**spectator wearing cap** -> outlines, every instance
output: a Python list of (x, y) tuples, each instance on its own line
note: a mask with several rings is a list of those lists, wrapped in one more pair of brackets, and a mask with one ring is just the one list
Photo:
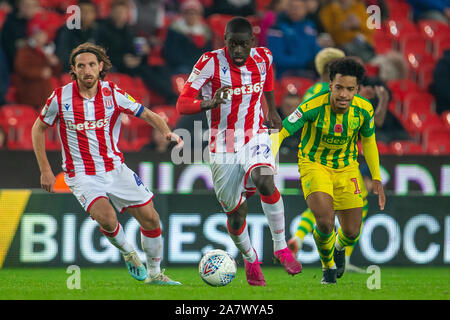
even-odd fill
[(295, 76), (315, 76), (313, 64), (314, 57), (321, 49), (317, 41), (317, 31), (312, 21), (306, 19), (307, 12), (307, 8), (304, 0), (289, 0), (286, 10), (279, 15), (277, 22), (268, 32), (267, 42), (269, 48), (272, 52), (274, 61), (277, 78), (290, 75)]
[(201, 55), (206, 51), (212, 50), (212, 33), (209, 27), (205, 22), (203, 18), (203, 6), (198, 0), (187, 0), (182, 3), (180, 8), (181, 12), (181, 17), (173, 22), (169, 27), (164, 46), (164, 57), (171, 70), (171, 74), (187, 74), (191, 72), (193, 66)]
[(53, 88), (51, 80), (51, 76), (58, 76), (61, 71), (61, 65), (59, 60), (54, 53), (54, 44), (48, 41), (48, 34), (39, 23), (29, 23), (27, 27), (28, 40), (26, 44), (17, 50), (14, 66), (13, 82), (17, 90), (17, 103), (30, 105), (40, 110), (52, 92)]

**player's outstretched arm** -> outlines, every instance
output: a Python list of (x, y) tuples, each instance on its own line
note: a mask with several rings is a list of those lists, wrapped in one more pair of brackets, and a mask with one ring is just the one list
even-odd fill
[(149, 108), (144, 108), (144, 111), (141, 113), (140, 118), (145, 121), (153, 127), (160, 131), (166, 138), (166, 139), (170, 141), (174, 141), (178, 144), (175, 146), (179, 148), (183, 147), (184, 143), (182, 139), (178, 135), (171, 131), (164, 119), (162, 117), (148, 109)]
[(49, 126), (37, 118), (32, 128), (32, 140), (34, 152), (36, 157), (41, 174), (41, 187), (45, 190), (49, 192), (54, 193), (53, 187), (56, 179), (51, 168), (46, 154), (45, 143), (45, 132)]

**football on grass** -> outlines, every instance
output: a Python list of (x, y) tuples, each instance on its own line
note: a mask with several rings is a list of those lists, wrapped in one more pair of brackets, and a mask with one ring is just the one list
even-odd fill
[(218, 287), (219, 286), (225, 286), (229, 284), (234, 278), (237, 270), (236, 261), (225, 251), (220, 249), (217, 249), (206, 252), (202, 258), (199, 264), (199, 274), (203, 281), (209, 285)]

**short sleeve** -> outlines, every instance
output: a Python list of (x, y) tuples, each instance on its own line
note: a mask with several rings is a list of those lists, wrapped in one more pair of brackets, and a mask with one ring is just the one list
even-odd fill
[(48, 99), (46, 103), (42, 109), (40, 114), (39, 117), (41, 121), (50, 126), (54, 125), (59, 116), (59, 109), (57, 96), (54, 90), (53, 92)]
[(120, 111), (121, 112), (139, 117), (145, 108), (139, 103), (131, 96), (127, 93), (121, 89), (115, 86), (114, 91), (114, 97), (118, 107)]
[(372, 106), (370, 104), (370, 108), (367, 109), (369, 110), (364, 109), (362, 110), (363, 118), (363, 122), (360, 130), (361, 134), (365, 137), (369, 137), (373, 135), (375, 131), (374, 115), (374, 111)]

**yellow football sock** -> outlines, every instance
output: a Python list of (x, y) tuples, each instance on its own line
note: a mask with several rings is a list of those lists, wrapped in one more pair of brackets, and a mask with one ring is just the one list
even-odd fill
[(311, 210), (308, 207), (302, 214), (301, 219), (298, 225), (296, 233), (293, 235), (303, 240), (306, 235), (313, 231), (315, 223), (315, 219), (313, 214)]
[(313, 231), (313, 236), (316, 244), (322, 264), (323, 268), (327, 269), (335, 267), (335, 264), (333, 256), (334, 252), (334, 246), (336, 238), (336, 234), (334, 230), (329, 234), (325, 234), (319, 231), (316, 226)]

